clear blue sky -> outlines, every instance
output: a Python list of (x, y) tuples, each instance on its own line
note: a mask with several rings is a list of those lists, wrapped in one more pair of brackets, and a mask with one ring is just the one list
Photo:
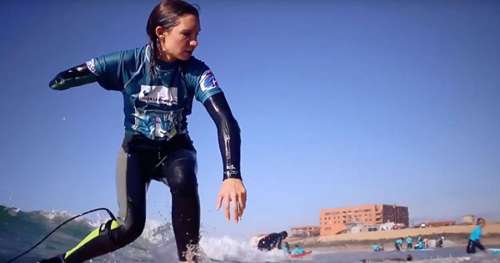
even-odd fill
[[(191, 116), (189, 129), (198, 151), (200, 196), (202, 204), (202, 223), (205, 231), (219, 235), (247, 236), (257, 232), (276, 231), (296, 225), (319, 224), (319, 208), (372, 203), (408, 205), (411, 218), (454, 218), (469, 213), (500, 217), (500, 13), (500, 1), (233, 1), (220, 1), (200, 1), (202, 30), (199, 47), (195, 54), (212, 68), (228, 99), (242, 130), (242, 171), (249, 195), (247, 211), (240, 225), (227, 225), (221, 213), (214, 210), (216, 194), (220, 186), (222, 168), (215, 127), (202, 105), (196, 102)], [(3, 118), (0, 131), (0, 204), (18, 207), (24, 210), (64, 210), (76, 213), (96, 207), (117, 208), (114, 182), (116, 157), (123, 134), (122, 96), (118, 93), (106, 91), (95, 84), (60, 92), (50, 90), (47, 83), (59, 71), (84, 62), (93, 57), (114, 51), (138, 47), (146, 43), (145, 23), (155, 1), (0, 1), (0, 23), (2, 27), (0, 50), (2, 79), (0, 108)], [(170, 195), (166, 186), (156, 182), (148, 192), (148, 214), (153, 218), (170, 216)]]

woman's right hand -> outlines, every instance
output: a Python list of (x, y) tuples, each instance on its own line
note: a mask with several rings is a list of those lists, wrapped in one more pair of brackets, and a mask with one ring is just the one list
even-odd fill
[(226, 219), (229, 221), (231, 220), (231, 215), (230, 211), (231, 203), (233, 203), (233, 215), (235, 223), (237, 223), (241, 220), (244, 210), (246, 206), (247, 193), (245, 188), (241, 179), (230, 178), (223, 181), (221, 188), (217, 197), (217, 203), (216, 208), (219, 209), (223, 206)]

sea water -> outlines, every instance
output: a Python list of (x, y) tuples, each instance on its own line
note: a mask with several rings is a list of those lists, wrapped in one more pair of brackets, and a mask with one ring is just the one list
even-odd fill
[[(249, 242), (237, 240), (226, 236), (218, 237), (202, 236), (200, 243), (201, 250), (199, 256), (201, 263), (218, 262), (256, 262), (303, 262), (319, 263), (336, 262), (340, 263), (363, 262), (392, 262), (403, 260), (411, 253), (414, 262), (442, 262), (446, 263), (463, 262), (496, 262), (500, 263), (500, 255), (481, 253), (472, 256), (465, 253), (465, 247), (447, 247), (439, 249), (420, 251), (406, 251), (398, 252), (394, 251), (380, 252), (338, 250), (329, 248), (313, 249), (312, 255), (296, 260), (292, 260), (280, 250), (275, 250), (268, 252), (263, 252), (256, 249)], [(25, 251), (31, 247), (49, 232), (72, 215), (63, 212), (45, 211), (39, 211), (25, 212), (18, 209), (0, 206), (0, 263), (3, 263)], [(148, 221), (142, 236), (124, 248), (89, 261), (98, 263), (131, 262), (147, 262), (154, 263), (177, 262), (177, 251), (170, 224), (166, 222)], [(73, 247), (90, 231), (106, 220), (105, 218), (99, 218), (92, 220), (87, 218), (74, 221), (61, 228), (39, 246), (29, 253), (15, 261), (21, 263), (32, 263), (41, 258), (45, 258), (59, 254)]]

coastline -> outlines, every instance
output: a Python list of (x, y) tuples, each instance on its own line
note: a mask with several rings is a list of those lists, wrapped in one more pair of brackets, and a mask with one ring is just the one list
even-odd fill
[[(411, 236), (415, 239), (418, 236), (429, 239), (436, 239), (442, 236), (445, 236), (445, 246), (465, 246), (468, 240), (469, 235), (474, 226), (472, 225), (455, 225), (453, 226), (434, 227), (422, 228), (411, 228), (396, 230), (358, 233), (351, 233), (328, 236), (324, 236), (303, 238), (289, 238), (288, 241), (291, 245), (299, 243), (306, 248), (319, 248), (324, 247), (332, 248), (370, 250), (370, 246), (375, 243), (382, 243), (387, 250), (394, 250), (394, 240), (401, 237)], [(482, 243), (487, 246), (490, 245), (500, 245), (500, 224), (487, 224), (483, 230)]]

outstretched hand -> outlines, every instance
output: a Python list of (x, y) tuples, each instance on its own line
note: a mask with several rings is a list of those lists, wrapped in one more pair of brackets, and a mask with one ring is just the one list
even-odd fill
[(246, 204), (247, 193), (242, 181), (243, 180), (232, 178), (224, 180), (217, 196), (217, 201), (216, 208), (219, 209), (223, 206), (226, 219), (229, 221), (231, 220), (231, 212), (230, 214), (231, 207), (231, 203), (233, 208), (233, 216), (236, 224), (241, 220)]

